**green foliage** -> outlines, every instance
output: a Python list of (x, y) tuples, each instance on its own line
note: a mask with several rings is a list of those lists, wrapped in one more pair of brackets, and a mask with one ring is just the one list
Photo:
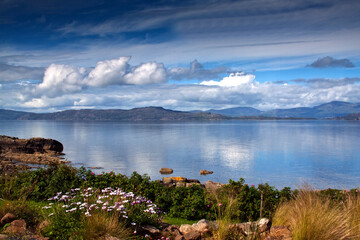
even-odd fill
[(238, 181), (229, 180), (229, 184), (226, 185), (219, 189), (217, 193), (217, 200), (210, 196), (210, 201), (212, 201), (213, 211), (216, 211), (216, 204), (222, 204), (225, 209), (227, 206), (227, 200), (231, 198), (235, 198), (236, 202), (231, 208), (231, 219), (236, 219), (240, 221), (252, 221), (257, 220), (260, 216), (261, 198), (263, 199), (263, 203), (262, 214), (263, 217), (271, 218), (275, 210), (279, 203), (283, 201), (291, 198), (292, 194), (290, 188), (285, 188), (280, 191), (271, 186), (267, 184), (260, 184), (257, 188), (253, 185), (249, 186), (249, 185), (244, 183), (246, 182), (242, 178)]
[(59, 165), (53, 165), (33, 171), (20, 172), (16, 177), (9, 178), (3, 181), (3, 183), (0, 189), (0, 196), (4, 198), (13, 200), (18, 199), (29, 199), (37, 201), (41, 201), (55, 195), (59, 191), (67, 191), (80, 185), (81, 180), (77, 174), (77, 169), (65, 164)]
[(179, 187), (171, 190), (172, 201), (172, 205), (169, 210), (168, 215), (172, 217), (178, 217), (188, 219), (198, 219), (205, 218), (208, 213), (205, 191), (202, 187), (196, 185), (192, 187)]
[(81, 237), (83, 229), (84, 215), (77, 211), (72, 212), (68, 212), (63, 208), (61, 204), (55, 204), (52, 209), (53, 209), (52, 213), (51, 218), (49, 216), (50, 225), (45, 228), (42, 233), (43, 235), (52, 239), (82, 239)]

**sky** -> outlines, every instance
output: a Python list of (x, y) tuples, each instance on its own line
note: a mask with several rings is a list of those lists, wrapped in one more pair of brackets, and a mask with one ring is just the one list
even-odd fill
[(0, 0), (0, 108), (4, 109), (39, 112), (51, 112), (69, 109), (129, 109), (137, 107), (156, 106), (177, 110), (203, 110), (236, 107), (252, 107), (262, 110), (277, 108), (310, 107), (332, 101), (360, 102), (360, 0), (301, 0), (297, 1), (279, 0), (151, 0), (123, 0), (119, 1), (93, 0)]

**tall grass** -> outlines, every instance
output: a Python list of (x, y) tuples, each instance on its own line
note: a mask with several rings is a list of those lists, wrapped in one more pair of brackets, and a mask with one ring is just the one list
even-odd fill
[(292, 232), (292, 236), (294, 240), (326, 240), (359, 239), (360, 227), (359, 229), (360, 215), (360, 203), (359, 196), (353, 199), (349, 198), (343, 202), (334, 202), (328, 197), (320, 196), (320, 194), (313, 190), (309, 189), (302, 189), (297, 196), (293, 199), (280, 205), (275, 214), (273, 221), (273, 225), (284, 225), (289, 227)]
[(345, 204), (346, 209), (349, 214), (350, 229), (352, 234), (356, 239), (360, 239), (360, 197), (358, 196), (353, 196), (349, 195)]
[(115, 237), (122, 239), (129, 239), (131, 235), (130, 229), (126, 227), (125, 223), (119, 221), (117, 214), (107, 214), (102, 211), (98, 211), (91, 216), (85, 219), (83, 235), (83, 239), (95, 240), (100, 239), (105, 239), (106, 236), (110, 236)]

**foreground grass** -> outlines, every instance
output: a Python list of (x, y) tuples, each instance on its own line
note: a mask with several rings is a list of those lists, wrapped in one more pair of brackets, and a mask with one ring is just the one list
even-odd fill
[(343, 201), (338, 202), (332, 201), (330, 197), (321, 195), (320, 193), (310, 189), (301, 189), (299, 193), (294, 199), (284, 203), (277, 209), (273, 221), (273, 225), (284, 225), (289, 227), (292, 232), (292, 236), (294, 240), (311, 240), (315, 239), (320, 240), (325, 240), (360, 239), (360, 230), (359, 226), (360, 220), (360, 200), (358, 196), (353, 196), (349, 195), (345, 197)]

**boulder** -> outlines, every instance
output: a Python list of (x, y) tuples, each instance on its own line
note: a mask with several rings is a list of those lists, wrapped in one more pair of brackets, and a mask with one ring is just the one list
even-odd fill
[(179, 230), (179, 226), (175, 225), (171, 225), (162, 230), (162, 236), (165, 237), (170, 237), (172, 239), (177, 237), (175, 236), (181, 235), (180, 231)]
[(177, 235), (174, 240), (185, 240), (184, 236), (182, 235)]
[(200, 240), (201, 238), (201, 234), (197, 231), (191, 231), (189, 232), (184, 235), (184, 239), (187, 240)]
[(181, 177), (163, 177), (162, 180), (164, 184), (167, 184), (181, 182), (186, 182), (187, 180), (187, 178)]
[(191, 226), (197, 231), (202, 234), (207, 233), (210, 231), (210, 222), (205, 219), (202, 219), (196, 223), (195, 223)]
[(188, 224), (182, 224), (179, 229), (179, 230), (184, 236), (187, 232), (188, 233), (192, 231), (195, 231), (194, 227), (192, 225)]
[(208, 191), (215, 192), (216, 192), (217, 189), (221, 188), (224, 184), (216, 182), (215, 182), (208, 180), (205, 185), (205, 187)]
[(0, 221), (0, 225), (6, 225), (4, 224), (10, 223), (15, 220), (16, 220), (16, 216), (14, 214), (10, 213), (6, 213), (1, 219)]
[(172, 174), (173, 173), (173, 169), (171, 168), (161, 168), (159, 172), (162, 174)]
[(137, 232), (143, 234), (148, 234), (152, 236), (154, 238), (161, 238), (162, 235), (160, 230), (153, 226), (147, 225), (143, 226), (140, 226)]
[(29, 149), (33, 149), (35, 152), (52, 151), (60, 153), (63, 151), (63, 146), (59, 141), (51, 139), (37, 138), (30, 138), (26, 143), (25, 148)]
[(10, 226), (5, 229), (4, 233), (9, 234), (20, 235), (24, 235), (26, 232), (26, 222), (24, 220), (20, 219), (21, 220), (15, 220), (11, 222)]
[(202, 175), (213, 174), (213, 171), (204, 170), (200, 170), (200, 174)]

